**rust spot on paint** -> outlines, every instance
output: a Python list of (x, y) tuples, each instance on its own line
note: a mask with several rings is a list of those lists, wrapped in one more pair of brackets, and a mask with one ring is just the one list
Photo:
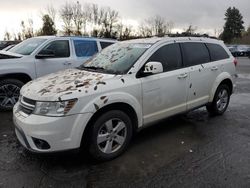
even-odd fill
[(99, 110), (99, 106), (98, 105), (94, 103), (94, 106), (96, 110)]
[(103, 100), (107, 97), (105, 96), (101, 96), (100, 99)]
[(98, 80), (97, 85), (103, 84), (101, 85), (106, 85), (106, 82), (100, 81), (99, 82)]
[(41, 90), (37, 93), (41, 93), (41, 95), (45, 95), (43, 94), (48, 93), (51, 91), (45, 88)]
[(105, 99), (103, 103), (106, 104), (108, 101), (108, 99)]

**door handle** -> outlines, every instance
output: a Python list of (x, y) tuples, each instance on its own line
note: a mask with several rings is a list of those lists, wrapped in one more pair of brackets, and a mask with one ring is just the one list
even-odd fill
[(219, 67), (215, 66), (211, 68), (211, 71), (217, 71), (219, 69), (217, 68)]
[(178, 79), (183, 79), (187, 77), (189, 75), (186, 73), (182, 73), (184, 74), (180, 74), (178, 77)]
[(67, 65), (71, 65), (73, 63), (71, 62), (65, 62), (62, 64)]

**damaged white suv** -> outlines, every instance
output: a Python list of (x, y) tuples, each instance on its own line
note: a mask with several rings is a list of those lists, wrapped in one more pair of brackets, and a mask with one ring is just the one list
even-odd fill
[(26, 84), (21, 90), (21, 96), (13, 111), (16, 135), (21, 144), (30, 151), (45, 153), (76, 149), (86, 144), (91, 155), (95, 158), (101, 160), (108, 160), (118, 156), (126, 149), (134, 133), (141, 128), (164, 118), (189, 111), (202, 106), (207, 106), (208, 111), (216, 115), (221, 115), (226, 111), (234, 86), (235, 71), (236, 61), (222, 41), (205, 38), (154, 38), (121, 42), (109, 47), (78, 68), (70, 69), (39, 78)]

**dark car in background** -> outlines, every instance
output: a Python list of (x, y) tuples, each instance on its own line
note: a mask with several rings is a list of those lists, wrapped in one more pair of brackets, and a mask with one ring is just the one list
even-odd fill
[(248, 56), (249, 58), (250, 54), (250, 46), (246, 45), (231, 45), (227, 46), (230, 51), (234, 57), (246, 57)]
[(231, 53), (234, 57), (237, 57), (238, 55), (237, 46), (228, 46), (228, 48)]
[(7, 47), (11, 45), (15, 45), (21, 42), (22, 41), (0, 41), (0, 50), (2, 50)]

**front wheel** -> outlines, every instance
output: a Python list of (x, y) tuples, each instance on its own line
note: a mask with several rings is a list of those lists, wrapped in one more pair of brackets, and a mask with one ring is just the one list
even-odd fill
[(0, 110), (11, 110), (15, 104), (18, 100), (21, 87), (25, 84), (24, 83), (18, 80), (14, 79), (8, 79), (0, 81)]
[(130, 119), (128, 115), (122, 111), (116, 110), (111, 110), (101, 115), (95, 122), (92, 126), (90, 133), (89, 152), (95, 159), (103, 161), (110, 160), (118, 156), (125, 151), (131, 139), (132, 135), (132, 124)]
[(229, 104), (230, 98), (230, 91), (228, 86), (223, 84), (224, 85), (221, 85), (217, 88), (213, 101), (210, 105), (207, 105), (207, 109), (210, 114), (215, 115), (222, 115), (226, 110)]

